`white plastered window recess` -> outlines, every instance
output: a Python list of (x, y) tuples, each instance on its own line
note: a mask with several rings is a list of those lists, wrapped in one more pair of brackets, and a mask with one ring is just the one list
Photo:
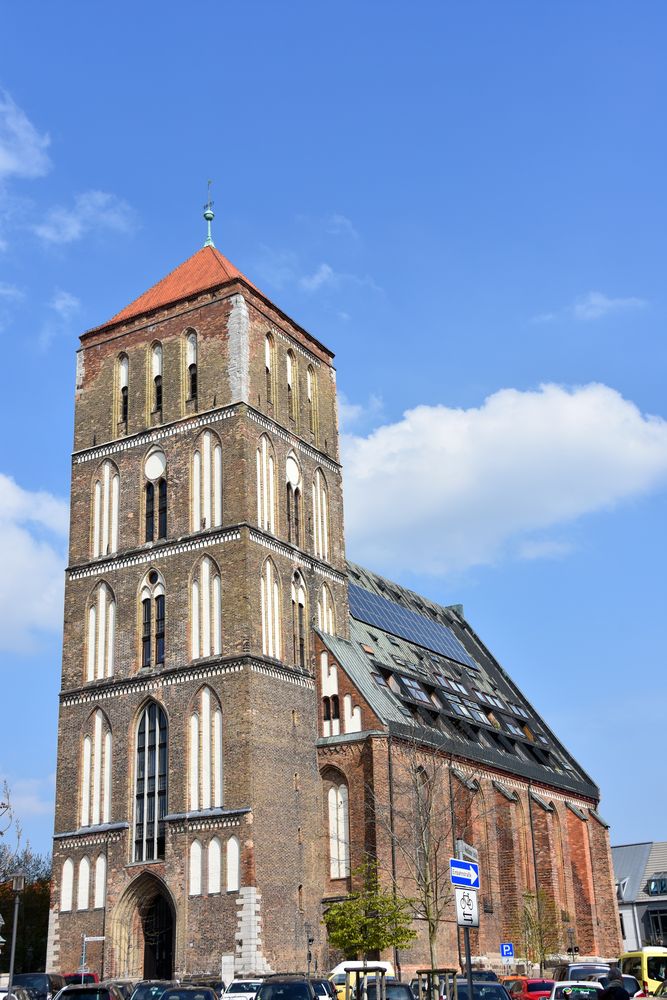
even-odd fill
[(106, 461), (99, 469), (93, 485), (92, 536), (91, 542), (92, 556), (96, 558), (114, 553), (118, 550), (119, 532), (119, 515), (120, 477), (116, 467), (111, 461)]
[(210, 430), (205, 430), (200, 436), (193, 454), (192, 469), (192, 531), (198, 531), (220, 526), (222, 522), (223, 483), (222, 478), (222, 449), (219, 439)]
[(188, 802), (190, 811), (196, 812), (213, 808), (221, 808), (223, 804), (223, 723), (221, 707), (215, 695), (209, 687), (204, 687), (198, 695), (196, 705), (190, 717), (189, 736)]

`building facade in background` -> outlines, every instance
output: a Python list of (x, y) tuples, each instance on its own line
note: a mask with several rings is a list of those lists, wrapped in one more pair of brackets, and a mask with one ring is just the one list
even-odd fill
[[(461, 839), (478, 849), (482, 870), (482, 919), (473, 950), (488, 963), (498, 961), (500, 941), (519, 940), (525, 908), (536, 897), (555, 923), (558, 949), (575, 937), (581, 954), (616, 955), (620, 945), (607, 828), (597, 811), (600, 792), (529, 704), (470, 627), (458, 606), (443, 608), (345, 560), (342, 477), (338, 448), (336, 384), (331, 352), (272, 303), (210, 244), (110, 320), (82, 336), (77, 365), (75, 426), (59, 733), (49, 969), (71, 971), (79, 966), (82, 935), (104, 939), (88, 944), (88, 964), (105, 976), (161, 978), (222, 970), (224, 976), (305, 967), (309, 943), (316, 967), (327, 969), (334, 961), (321, 920), (326, 906), (350, 892), (364, 856), (377, 857), (381, 878), (411, 896), (410, 815), (432, 807), (447, 857)], [(445, 905), (439, 929), (439, 960), (448, 966), (459, 960), (453, 904)], [(398, 959), (404, 969), (423, 967), (429, 955), (423, 921), (417, 920), (418, 941)]]
[(640, 949), (645, 946), (667, 946), (667, 842), (648, 842), (612, 847), (612, 854), (622, 938), (625, 951)]

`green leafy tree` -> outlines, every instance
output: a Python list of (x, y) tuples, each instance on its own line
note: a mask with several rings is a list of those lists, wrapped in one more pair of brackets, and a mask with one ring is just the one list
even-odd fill
[(561, 951), (563, 935), (563, 924), (553, 898), (543, 890), (539, 889), (536, 893), (524, 892), (521, 918), (520, 937), (525, 955), (528, 960), (539, 965), (541, 974), (547, 957)]
[(391, 890), (386, 890), (380, 885), (376, 862), (368, 857), (363, 865), (352, 874), (360, 879), (360, 888), (352, 893), (343, 901), (333, 904), (323, 916), (331, 944), (342, 951), (347, 958), (355, 959), (361, 956), (364, 960), (388, 947), (405, 948), (415, 939), (416, 933), (412, 927), (410, 908), (406, 900), (395, 898)]

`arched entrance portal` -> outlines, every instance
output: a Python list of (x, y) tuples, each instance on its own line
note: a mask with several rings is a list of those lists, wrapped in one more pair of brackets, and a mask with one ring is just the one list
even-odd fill
[(143, 872), (128, 886), (114, 910), (111, 922), (112, 966), (116, 977), (158, 979), (173, 979), (174, 969), (175, 911), (170, 894), (163, 882), (151, 873)]

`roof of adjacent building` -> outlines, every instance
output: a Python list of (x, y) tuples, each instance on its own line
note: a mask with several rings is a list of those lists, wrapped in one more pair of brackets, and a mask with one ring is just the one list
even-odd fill
[(220, 252), (212, 246), (204, 246), (101, 326), (107, 326), (122, 322), (218, 287), (233, 280), (240, 279), (254, 289), (254, 284)]
[[(349, 562), (350, 639), (320, 633), (323, 642), (389, 732), (431, 744), (468, 761), (599, 801), (599, 788), (564, 747), (466, 621), (460, 605), (445, 607), (361, 567)], [(335, 742), (343, 737), (327, 737), (320, 742)]]
[(631, 902), (636, 900), (646, 879), (645, 875), (651, 852), (652, 842), (644, 842), (612, 847), (612, 858), (619, 902)]

